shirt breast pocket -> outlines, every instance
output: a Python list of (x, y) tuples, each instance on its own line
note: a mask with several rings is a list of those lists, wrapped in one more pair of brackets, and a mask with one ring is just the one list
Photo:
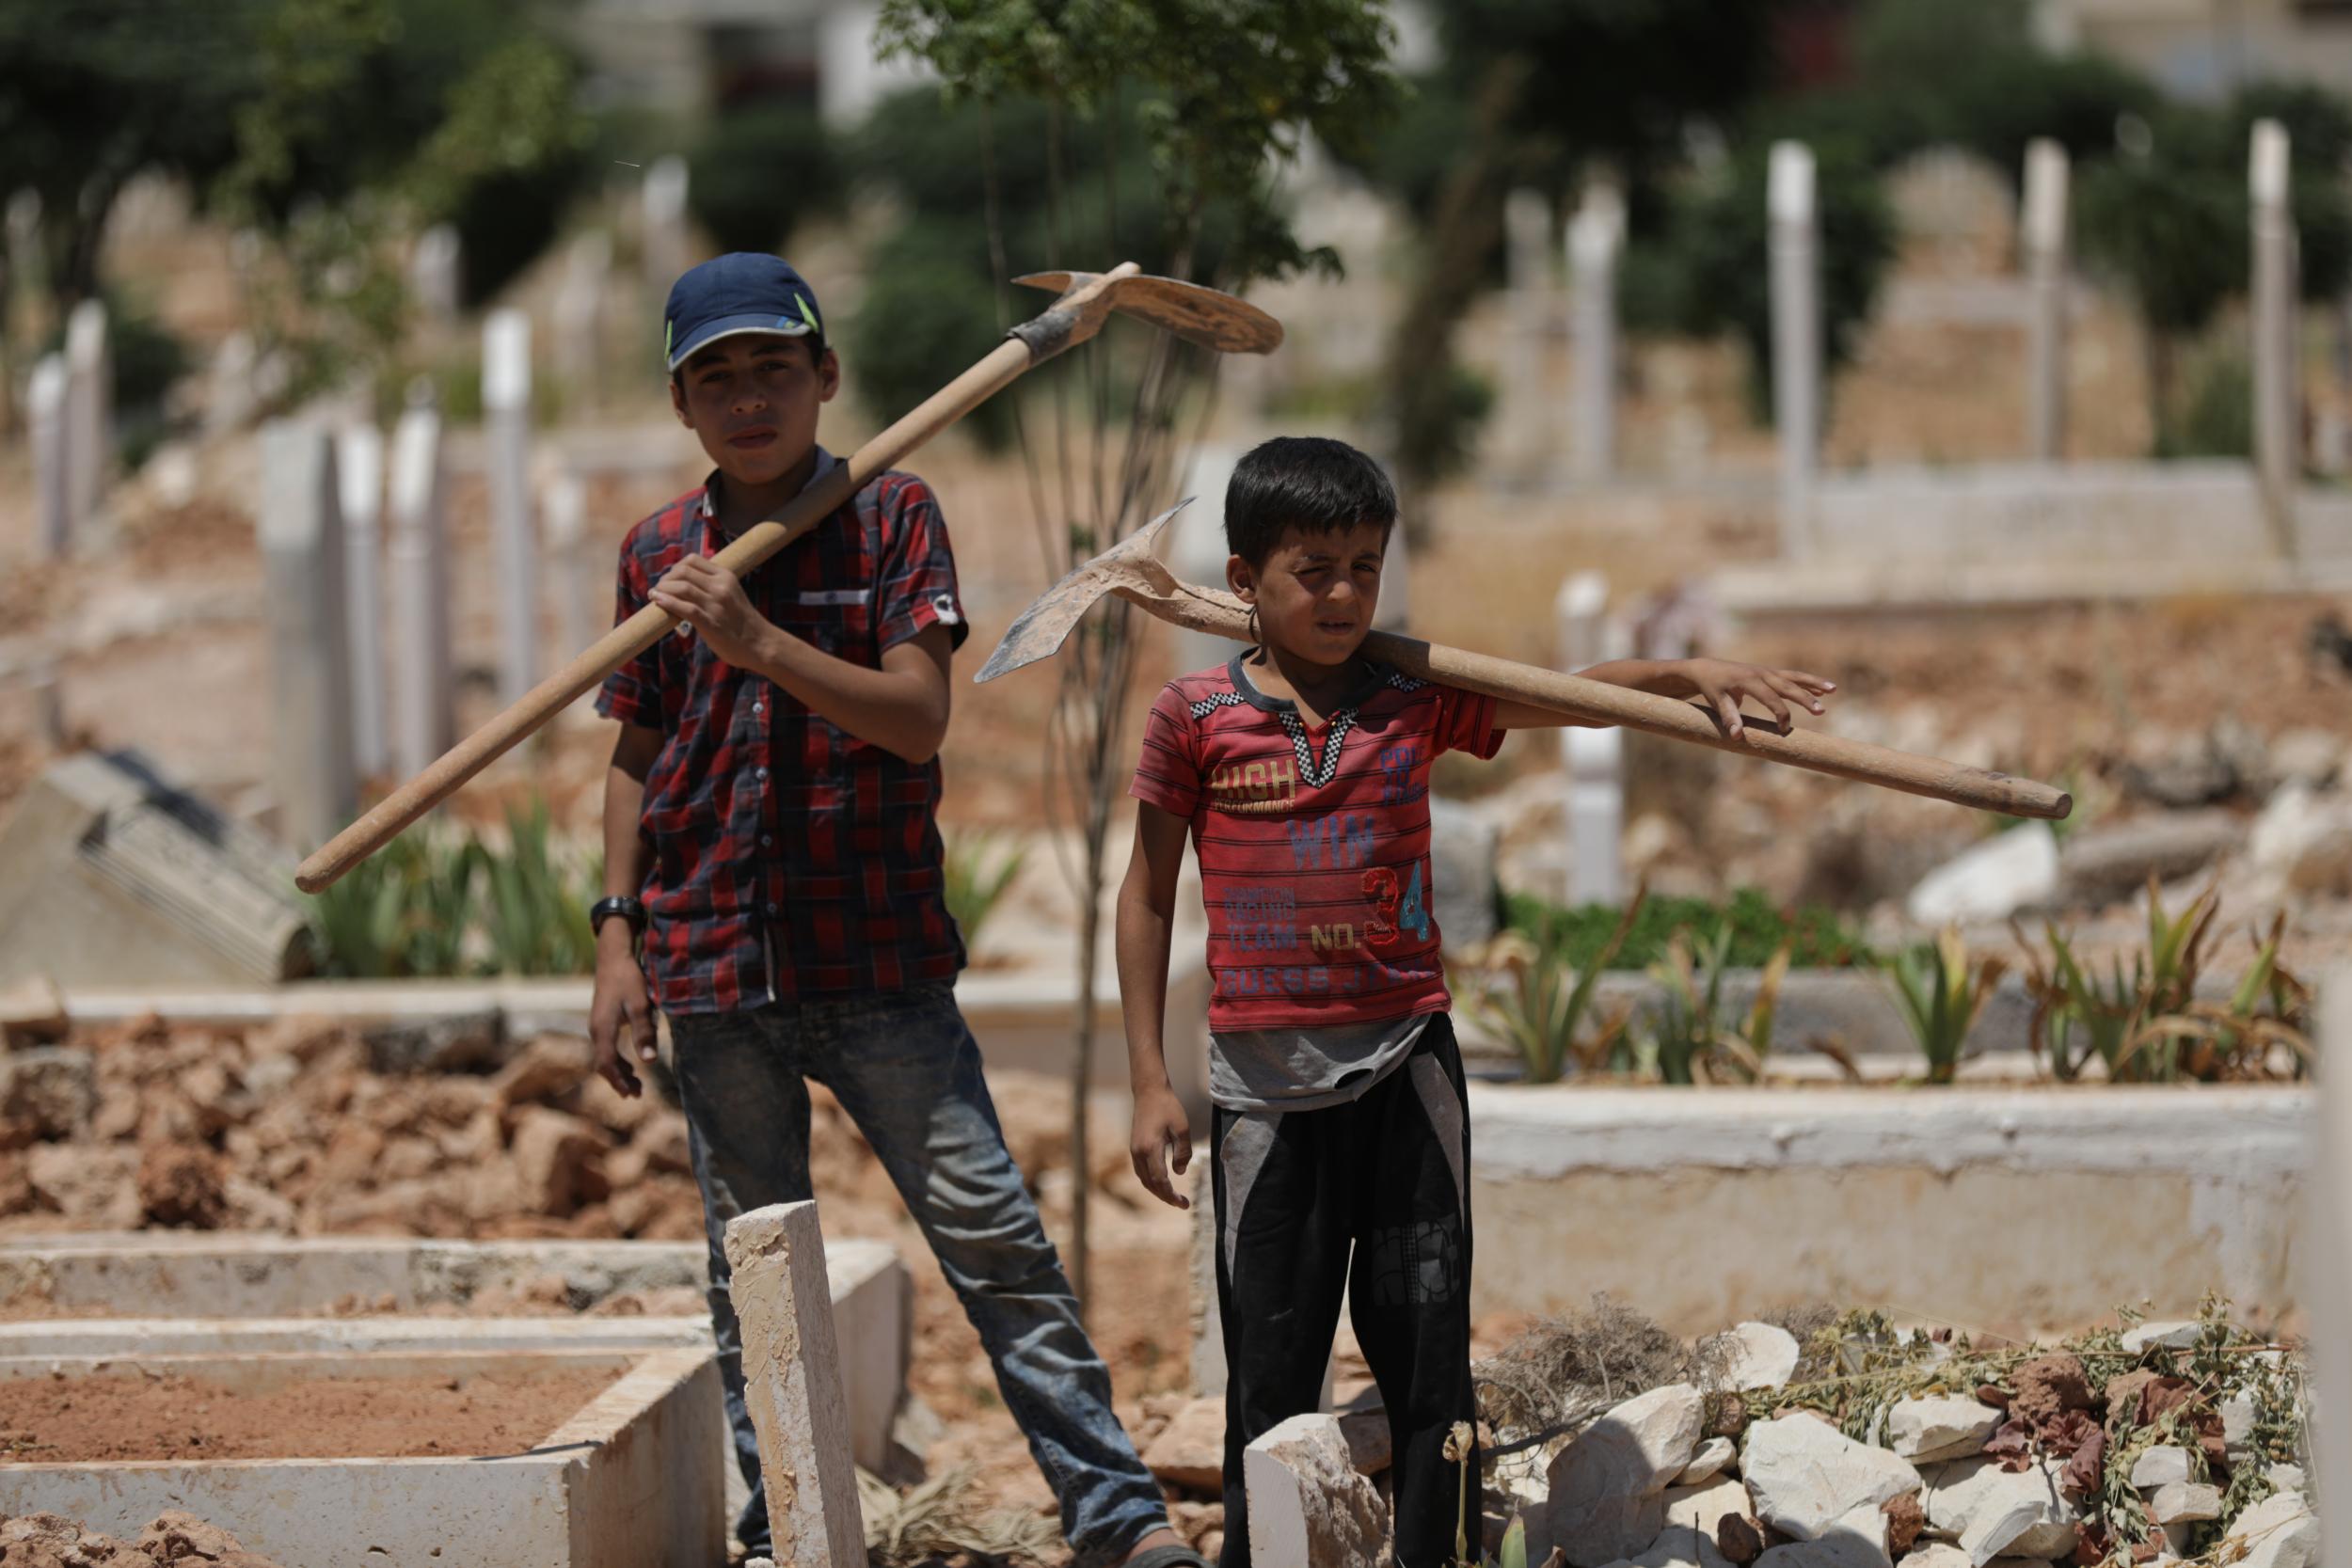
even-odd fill
[(873, 644), (870, 593), (860, 590), (787, 590), (779, 595), (780, 602), (773, 607), (772, 617), (779, 626), (824, 652), (855, 663), (871, 666), (878, 662)]

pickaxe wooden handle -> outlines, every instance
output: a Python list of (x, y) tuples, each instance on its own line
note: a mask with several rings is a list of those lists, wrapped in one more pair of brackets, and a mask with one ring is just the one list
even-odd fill
[[(1364, 641), (1363, 653), (1411, 676), (1548, 708), (1597, 724), (1622, 726), (2014, 816), (2062, 820), (2072, 810), (2071, 794), (2043, 784), (1806, 729), (1784, 729), (1769, 719), (1747, 717), (1742, 739), (1727, 736), (1713, 712), (1699, 705), (1388, 633), (1373, 632)], [(1022, 614), (976, 678), (984, 681), (1052, 654), (1089, 607), (1106, 594), (1122, 598), (1172, 624), (1242, 641), (1251, 641), (1245, 606), (1229, 592), (1183, 582), (1155, 555), (1157, 537), (1183, 503), (1063, 579)]]
[[(1112, 311), (1128, 314), (1218, 352), (1269, 353), (1282, 339), (1275, 318), (1232, 295), (1180, 280), (1145, 276), (1130, 261), (1104, 274), (1058, 273), (1032, 275), (1014, 281), (1057, 290), (1060, 296), (1042, 314), (1012, 329), (1006, 341), (906, 416), (879, 434), (772, 516), (748, 529), (713, 559), (740, 578), (830, 515), (863, 485), (1037, 365), (1094, 336)], [(312, 895), (323, 890), (632, 657), (652, 646), (678, 624), (668, 612), (648, 604), (401, 786), (302, 863), (296, 886)]]

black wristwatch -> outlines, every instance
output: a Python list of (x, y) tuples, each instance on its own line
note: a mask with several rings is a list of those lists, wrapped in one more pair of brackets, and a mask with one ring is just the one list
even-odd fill
[(591, 906), (588, 914), (593, 933), (599, 931), (605, 920), (616, 915), (626, 918), (633, 935), (642, 935), (646, 926), (646, 911), (641, 900), (629, 895), (612, 895), (601, 898)]

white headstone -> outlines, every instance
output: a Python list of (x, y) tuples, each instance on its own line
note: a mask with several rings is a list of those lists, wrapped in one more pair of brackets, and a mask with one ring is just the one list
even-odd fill
[(65, 356), (70, 376), (66, 408), (68, 481), (71, 508), (77, 526), (85, 526), (95, 514), (111, 464), (113, 444), (111, 425), (112, 374), (105, 306), (94, 298), (78, 302), (68, 317)]
[(646, 169), (642, 191), (642, 260), (648, 287), (665, 292), (687, 265), (689, 168), (684, 159), (674, 155), (659, 159)]
[(382, 524), (385, 456), (383, 436), (372, 423), (347, 426), (338, 436), (336, 453), (344, 539), (344, 563), (352, 671), (351, 721), (355, 764), (363, 777), (382, 774), (390, 761), (383, 610), (383, 572)]
[[(1624, 897), (1623, 829), (1625, 813), (1622, 731), (1615, 727), (1593, 728), (1569, 725), (1561, 731), (1562, 752), (1567, 773), (1567, 819), (1570, 844), (1566, 901), (1571, 907), (1591, 903), (1617, 905)], [(1588, 571), (1573, 575), (1563, 583), (1555, 605), (1563, 666), (1574, 672), (1622, 655), (1627, 633), (1607, 617), (1608, 582), (1600, 573)]]
[(1551, 264), (1551, 214), (1549, 201), (1539, 192), (1523, 189), (1509, 192), (1505, 204), (1511, 341), (1507, 343), (1504, 372), (1505, 428), (1510, 434), (1510, 462), (1525, 473), (1543, 467), (1551, 442), (1554, 403), (1547, 394), (1547, 357), (1556, 299)]
[(545, 483), (547, 536), (558, 586), (558, 644), (567, 655), (583, 649), (608, 627), (611, 614), (610, 583), (587, 546), (585, 485), (578, 472), (565, 468), (554, 472)]
[(2295, 272), (2296, 237), (2290, 206), (2290, 145), (2287, 131), (2276, 120), (2264, 119), (2253, 125), (2249, 149), (2252, 244), (2252, 364), (2256, 465), (2275, 531), (2282, 546), (2291, 546), (2293, 493), (2298, 478), (2298, 349)]
[(257, 404), (257, 348), (252, 335), (240, 329), (224, 340), (215, 354), (207, 376), (207, 392), (203, 421), (207, 433), (221, 434), (241, 429), (252, 419)]
[(2062, 456), (2064, 443), (2069, 162), (2064, 147), (2052, 140), (2039, 137), (2028, 146), (2025, 172), (2022, 230), (2029, 292), (2026, 405), (2028, 455), (2051, 462)]
[(594, 405), (599, 395), (598, 378), (603, 320), (603, 297), (611, 265), (612, 243), (610, 232), (596, 229), (580, 234), (569, 246), (553, 303), (555, 366), (565, 408)]
[(501, 648), (500, 693), (509, 705), (528, 692), (538, 677), (538, 565), (530, 481), (532, 371), (530, 318), (518, 309), (504, 309), (491, 312), (485, 322), (482, 383), (494, 549), (493, 567), (498, 576)]
[(67, 405), (71, 377), (64, 356), (53, 354), (42, 358), (33, 370), (27, 390), (27, 420), (34, 468), (39, 537), (44, 553), (53, 558), (65, 556), (71, 549), (74, 515), (69, 474), (70, 467)]
[(462, 294), (462, 241), (453, 225), (439, 224), (426, 230), (415, 242), (409, 263), (409, 287), (416, 303), (428, 321), (441, 325), (453, 321), (459, 312)]
[[(2310, 1175), (2306, 1186), (2308, 1244), (2297, 1249), (2303, 1262), (2302, 1300), (2339, 1303), (2352, 1298), (2352, 963), (2341, 963), (2323, 978), (2319, 991), (2319, 1103), (2313, 1117)], [(2319, 1334), (2312, 1338), (2313, 1371), (2312, 1502), (2337, 1518), (2352, 1500), (2352, 1346), (2342, 1334)], [(2337, 1529), (2325, 1542), (2329, 1568), (2352, 1564), (2351, 1532)]]
[(271, 619), (274, 779), (279, 837), (297, 847), (317, 846), (344, 825), (356, 811), (358, 785), (349, 717), (351, 657), (345, 613), (344, 538), (339, 515), (334, 445), (324, 429), (313, 423), (282, 420), (264, 428), (262, 467), (271, 481), (262, 488), (257, 528), (264, 561)]
[(1772, 337), (1775, 423), (1779, 433), (1783, 555), (1797, 560), (1808, 554), (1813, 493), (1819, 459), (1823, 347), (1817, 233), (1815, 160), (1809, 149), (1797, 141), (1775, 142), (1770, 157), (1768, 196)]
[(439, 415), (427, 400), (412, 403), (398, 421), (392, 443), (389, 489), (389, 607), (399, 676), (391, 683), (393, 769), (403, 778), (412, 778), (453, 744), (454, 732), (447, 540)]
[(1598, 182), (1589, 185), (1568, 229), (1567, 249), (1571, 279), (1571, 357), (1573, 378), (1571, 457), (1575, 478), (1586, 484), (1607, 481), (1613, 466), (1615, 435), (1614, 405), (1616, 368), (1615, 275), (1625, 230), (1624, 198), (1613, 185)]

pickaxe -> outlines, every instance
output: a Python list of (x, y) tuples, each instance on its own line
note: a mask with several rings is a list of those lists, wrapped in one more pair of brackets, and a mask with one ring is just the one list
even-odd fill
[[(1144, 275), (1130, 261), (1103, 274), (1053, 272), (1024, 276), (1015, 282), (1057, 291), (1059, 296), (1043, 313), (1009, 331), (1006, 341), (893, 425), (879, 434), (773, 515), (746, 531), (713, 558), (740, 578), (830, 515), (863, 485), (1031, 369), (1095, 335), (1112, 312), (1128, 315), (1217, 352), (1265, 354), (1280, 343), (1283, 330), (1273, 317), (1233, 296), (1189, 282)], [(501, 755), (677, 626), (675, 617), (649, 604), (404, 784), (302, 863), (295, 879), (302, 891), (316, 894), (380, 847)]]
[[(1694, 703), (1635, 690), (1376, 630), (1365, 638), (1363, 653), (1410, 676), (1548, 708), (1597, 724), (1622, 726), (2010, 816), (2062, 820), (2072, 810), (2071, 795), (2047, 784), (1810, 730), (1785, 729), (1769, 719), (1747, 717), (1744, 738), (1729, 737), (1711, 710)], [(1229, 592), (1183, 582), (1156, 557), (1157, 537), (1185, 502), (1181, 503), (1066, 577), (1024, 611), (975, 678), (983, 682), (1054, 654), (1084, 613), (1107, 594), (1123, 599), (1171, 624), (1243, 641), (1253, 641), (1244, 604)]]

